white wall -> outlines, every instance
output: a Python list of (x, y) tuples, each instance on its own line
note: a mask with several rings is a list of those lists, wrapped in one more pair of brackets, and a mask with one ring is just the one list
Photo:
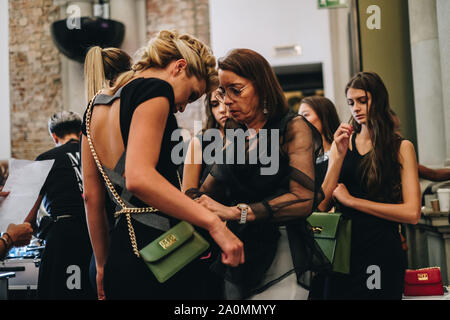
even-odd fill
[[(325, 95), (334, 101), (335, 95), (333, 83), (333, 79), (330, 38), (329, 11), (322, 9), (318, 9), (318, 2), (313, 0), (304, 1), (296, 0), (281, 0), (277, 1), (269, 0), (209, 0), (210, 12), (211, 46), (216, 56), (220, 57), (224, 55), (231, 49), (239, 47), (253, 49), (261, 54), (274, 66), (297, 65), (302, 64), (323, 63), (324, 83)], [(300, 45), (304, 54), (300, 56), (280, 58), (273, 55), (274, 46), (286, 46), (288, 45)]]
[(9, 72), (8, 29), (8, 1), (0, 1), (0, 75), (1, 73), (0, 82), (0, 156), (0, 160), (9, 158), (11, 156), (10, 135), (10, 115)]

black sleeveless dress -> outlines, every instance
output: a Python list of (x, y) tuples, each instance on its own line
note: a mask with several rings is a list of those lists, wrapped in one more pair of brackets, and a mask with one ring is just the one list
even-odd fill
[[(388, 300), (389, 299), (402, 299), (405, 268), (406, 268), (399, 230), (399, 224), (348, 207), (342, 206), (337, 210), (352, 219), (351, 267), (349, 275), (334, 273), (328, 277), (325, 299), (361, 299), (365, 300), (376, 299)], [(381, 195), (369, 196), (366, 185), (361, 180), (361, 176), (358, 169), (365, 155), (360, 155), (355, 144), (356, 133), (352, 138), (352, 150), (348, 150), (341, 171), (339, 182), (344, 184), (352, 196), (373, 201), (388, 203), (401, 203), (401, 195), (387, 197), (382, 194), (383, 200), (379, 201)], [(392, 177), (388, 184), (399, 183), (399, 177)], [(387, 184), (385, 189), (390, 188)]]
[[(204, 268), (199, 259), (192, 262), (166, 282), (162, 284), (158, 282), (143, 260), (134, 255), (131, 244), (126, 220), (124, 216), (120, 216), (110, 232), (110, 244), (107, 261), (104, 267), (104, 287), (106, 299), (206, 299), (202, 284)], [(172, 132), (178, 128), (176, 118), (172, 112), (174, 108), (174, 94), (171, 85), (162, 80), (154, 78), (137, 78), (120, 89), (120, 124), (123, 141), (126, 150), (132, 116), (137, 107), (144, 102), (155, 97), (166, 97), (170, 105), (169, 112), (163, 136), (159, 158), (156, 168), (160, 174), (179, 189), (179, 183), (176, 171), (178, 167), (171, 161), (171, 151), (179, 141), (171, 141)], [(162, 213), (132, 215), (132, 222), (136, 236), (138, 249), (141, 249), (180, 221)], [(124, 154), (114, 170), (105, 168), (117, 191), (127, 203), (135, 207), (147, 207), (147, 205), (126, 190), (123, 177), (124, 163)], [(100, 100), (111, 96), (99, 95)], [(82, 131), (86, 134), (84, 121)], [(153, 219), (152, 222), (148, 223), (148, 219)], [(152, 140), (147, 142), (152, 145)]]

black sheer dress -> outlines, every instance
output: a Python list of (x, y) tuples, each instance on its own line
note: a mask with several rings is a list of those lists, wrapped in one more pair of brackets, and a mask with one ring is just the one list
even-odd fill
[[(245, 263), (236, 268), (224, 266), (218, 259), (211, 269), (223, 276), (232, 289), (226, 292), (227, 298), (235, 299), (248, 298), (261, 293), (291, 275), (297, 280), (301, 280), (306, 271), (327, 268), (329, 264), (316, 244), (306, 219), (321, 200), (320, 186), (315, 181), (315, 161), (322, 148), (322, 140), (317, 130), (299, 115), (290, 112), (280, 119), (268, 121), (258, 134), (245, 140), (245, 163), (240, 164), (238, 160), (242, 150), (239, 138), (229, 136), (228, 130), (225, 137), (232, 142), (224, 150), (224, 164), (215, 164), (200, 190), (189, 190), (185, 193), (196, 198), (204, 192), (217, 201), (230, 206), (245, 203), (250, 205), (257, 218), (256, 222), (248, 222), (242, 226), (235, 221), (228, 221), (227, 225), (244, 242)], [(290, 251), (287, 263), (278, 263), (280, 243), (285, 241)], [(257, 153), (257, 161), (250, 160)], [(240, 128), (233, 131), (234, 133), (245, 130)], [(234, 152), (231, 158), (230, 147)], [(277, 265), (275, 272), (272, 268)]]

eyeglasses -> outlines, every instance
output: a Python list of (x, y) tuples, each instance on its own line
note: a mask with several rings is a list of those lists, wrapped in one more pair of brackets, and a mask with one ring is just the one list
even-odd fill
[(228, 89), (226, 89), (223, 87), (219, 87), (220, 91), (216, 96), (220, 102), (223, 102), (225, 99), (227, 94), (229, 98), (233, 100), (239, 99), (242, 93), (248, 86), (248, 84), (240, 88), (237, 88), (233, 86), (228, 87)]

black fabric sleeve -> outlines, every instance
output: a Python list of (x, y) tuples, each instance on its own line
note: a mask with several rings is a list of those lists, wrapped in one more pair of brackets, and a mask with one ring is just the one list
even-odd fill
[(315, 147), (316, 143), (311, 129), (306, 123), (302, 117), (298, 117), (290, 121), (287, 128), (284, 142), (281, 148), (287, 155), (289, 159), (290, 172), (289, 191), (274, 198), (251, 204), (250, 205), (257, 219), (270, 218), (279, 221), (288, 220), (292, 218), (305, 217), (311, 214), (313, 208), (315, 196)]

